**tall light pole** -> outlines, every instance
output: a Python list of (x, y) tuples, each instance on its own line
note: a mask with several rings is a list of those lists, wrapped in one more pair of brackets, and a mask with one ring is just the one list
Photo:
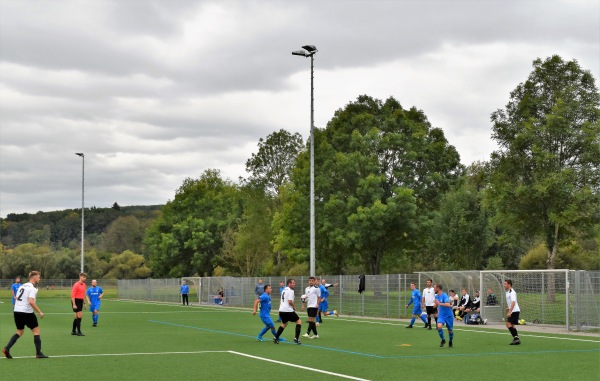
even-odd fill
[(307, 45), (302, 46), (303, 50), (293, 51), (292, 55), (307, 57), (311, 57), (311, 99), (310, 122), (310, 276), (315, 276), (315, 207), (314, 202), (315, 198), (314, 183), (314, 56), (318, 51), (315, 45)]
[(81, 157), (82, 159), (82, 195), (81, 218), (81, 268), (80, 272), (84, 272), (84, 183), (84, 179), (85, 157), (84, 153), (74, 153), (77, 155)]

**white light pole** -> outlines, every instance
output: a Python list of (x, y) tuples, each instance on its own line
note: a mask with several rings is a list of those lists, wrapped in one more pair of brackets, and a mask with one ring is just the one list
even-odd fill
[(85, 157), (84, 153), (74, 153), (77, 155), (81, 157), (82, 159), (82, 195), (81, 218), (81, 268), (80, 272), (84, 272), (84, 179)]
[(315, 276), (315, 208), (314, 201), (315, 197), (314, 182), (314, 55), (318, 51), (315, 45), (306, 45), (301, 47), (305, 50), (300, 50), (292, 52), (292, 55), (296, 55), (311, 58), (311, 99), (310, 122), (310, 276)]

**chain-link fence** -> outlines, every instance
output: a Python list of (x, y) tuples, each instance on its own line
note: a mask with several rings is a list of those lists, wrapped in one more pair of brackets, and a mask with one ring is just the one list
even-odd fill
[[(409, 318), (413, 307), (405, 308), (411, 297), (410, 283), (414, 281), (420, 291), (425, 288), (427, 279), (432, 279), (434, 283), (443, 283), (445, 293), (452, 288), (458, 295), (463, 287), (473, 296), (476, 290), (480, 290), (482, 316), (492, 322), (501, 322), (504, 316), (505, 294), (502, 284), (504, 279), (511, 278), (519, 300), (523, 318), (529, 323), (562, 326), (571, 330), (600, 330), (600, 271), (572, 271), (563, 270), (553, 272), (543, 271), (471, 271), (425, 272), (409, 274), (365, 275), (365, 292), (358, 293), (359, 277), (355, 275), (340, 275), (325, 276), (326, 283), (333, 285), (329, 289), (329, 308), (347, 316), (361, 316), (391, 318)], [(195, 304), (218, 305), (251, 308), (256, 297), (255, 288), (260, 278), (263, 285), (270, 284), (272, 288), (273, 310), (277, 309), (280, 296), (280, 280), (285, 286), (289, 277), (189, 277), (165, 279), (99, 279), (98, 284), (104, 289), (105, 297), (175, 303), (180, 302), (180, 285), (185, 278), (190, 288), (189, 302)], [(70, 297), (71, 288), (77, 279), (65, 280), (42, 279), (39, 287), (46, 290), (44, 297)], [(298, 299), (308, 284), (308, 276), (293, 277), (296, 281), (296, 295)], [(0, 283), (1, 296), (10, 298), (10, 287), (14, 280), (2, 279)], [(486, 302), (488, 290), (495, 295), (498, 302), (496, 306), (488, 306)]]

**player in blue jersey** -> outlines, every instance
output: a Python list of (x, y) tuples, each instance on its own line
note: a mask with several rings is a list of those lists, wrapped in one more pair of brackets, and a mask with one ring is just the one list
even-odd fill
[(86, 295), (87, 301), (89, 305), (89, 309), (92, 314), (93, 327), (97, 327), (98, 321), (98, 313), (100, 309), (101, 301), (103, 295), (103, 291), (101, 287), (97, 286), (97, 280), (92, 280), (90, 288), (86, 291)]
[(328, 308), (328, 300), (329, 294), (328, 287), (336, 287), (339, 283), (332, 284), (328, 284), (325, 278), (321, 278), (321, 285), (319, 286), (321, 294), (321, 297), (318, 309), (318, 316), (316, 317), (317, 325), (322, 322), (322, 318), (321, 320), (322, 315), (326, 316), (330, 315), (334, 315), (339, 316), (337, 310), (333, 310), (329, 311)]
[[(253, 315), (256, 315), (257, 309), (260, 303), (260, 309), (259, 316), (261, 320), (265, 325), (257, 337), (257, 340), (262, 342), (267, 340), (262, 337), (269, 329), (274, 336), (277, 334), (277, 333), (274, 327), (274, 324), (270, 314), (272, 305), (271, 299), (272, 287), (268, 284), (263, 287), (263, 292), (258, 299), (255, 299), (253, 310)], [(284, 341), (286, 340), (280, 337), (279, 341)]]
[(454, 338), (453, 329), (454, 317), (452, 311), (452, 303), (447, 294), (443, 292), (443, 285), (435, 283), (434, 288), (436, 294), (434, 303), (438, 311), (437, 329), (441, 340), (440, 347), (444, 346), (446, 342), (444, 337), (443, 328), (444, 324), (446, 325), (449, 337), (449, 347), (453, 347), (453, 336)]
[(11, 285), (12, 303), (14, 307), (15, 304), (15, 297), (19, 288), (21, 287), (21, 280), (19, 276), (18, 275), (15, 279), (15, 283)]
[(410, 324), (405, 328), (413, 328), (413, 325), (417, 317), (421, 319), (424, 323), (427, 328), (427, 322), (426, 318), (422, 315), (422, 311), (421, 306), (422, 299), (420, 291), (416, 288), (416, 284), (414, 282), (410, 282), (410, 287), (412, 291), (411, 296), (411, 301), (407, 304), (405, 308), (408, 308), (410, 304), (413, 304), (412, 317)]

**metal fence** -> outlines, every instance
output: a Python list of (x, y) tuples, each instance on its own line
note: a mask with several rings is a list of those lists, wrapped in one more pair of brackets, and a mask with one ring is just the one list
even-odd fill
[[(366, 275), (365, 280), (366, 291), (358, 293), (359, 277), (355, 275), (327, 276), (325, 281), (336, 286), (330, 287), (329, 307), (342, 315), (390, 318), (409, 318), (413, 307), (405, 308), (411, 297), (410, 283), (415, 282), (419, 290), (425, 288), (427, 278), (444, 285), (444, 292), (452, 288), (460, 295), (460, 288), (466, 288), (471, 295), (481, 289), (482, 316), (493, 322), (501, 322), (506, 305), (501, 280), (510, 277), (515, 279), (513, 284), (518, 293), (523, 318), (530, 324), (538, 324), (562, 326), (570, 330), (596, 330), (600, 328), (600, 271), (576, 271), (560, 270), (552, 278), (554, 293), (551, 299), (548, 292), (548, 271), (523, 271), (485, 272), (481, 271), (425, 272), (410, 274)], [(251, 308), (255, 299), (255, 286), (259, 279), (273, 287), (272, 298), (275, 302), (280, 296), (279, 281), (286, 283), (289, 277), (205, 277), (199, 278), (189, 277), (185, 278), (132, 280), (119, 280), (118, 289), (119, 298), (168, 302), (179, 302), (179, 288), (183, 279), (190, 285), (190, 302), (211, 305), (220, 305)], [(308, 276), (299, 276), (295, 278), (297, 298), (304, 293), (304, 289), (308, 284)], [(492, 288), (500, 304), (491, 308), (485, 306), (487, 288)], [(217, 298), (219, 290), (223, 291), (223, 300)], [(485, 280), (491, 275), (495, 281)]]
[[(522, 316), (528, 323), (561, 326), (569, 330), (600, 330), (600, 271), (587, 271), (559, 270), (552, 275), (547, 271), (474, 271), (424, 272), (409, 274), (367, 275), (365, 279), (366, 291), (358, 293), (359, 277), (355, 275), (325, 276), (327, 283), (336, 284), (330, 288), (329, 306), (345, 316), (357, 316), (391, 318), (409, 318), (413, 307), (405, 308), (410, 299), (410, 283), (415, 282), (419, 290), (423, 290), (427, 279), (442, 283), (446, 292), (452, 288), (460, 295), (460, 288), (466, 288), (472, 296), (476, 290), (481, 290), (482, 316), (492, 322), (500, 323), (504, 315), (505, 299), (501, 281), (506, 278), (513, 278), (513, 286), (517, 292)], [(254, 289), (259, 277), (190, 277), (165, 279), (98, 279), (98, 283), (105, 291), (110, 290), (110, 296), (115, 295), (119, 298), (174, 303), (180, 302), (179, 290), (183, 279), (187, 280), (190, 290), (189, 302), (195, 304), (220, 305), (221, 300), (216, 297), (220, 289), (224, 293), (223, 306), (251, 308), (255, 299)], [(50, 290), (53, 297), (69, 297), (72, 286), (77, 279), (65, 280), (42, 279), (39, 288)], [(272, 285), (273, 290), (274, 310), (278, 305), (276, 301), (280, 296), (279, 281), (287, 283), (288, 277), (262, 277), (263, 283)], [(308, 276), (293, 277), (296, 281), (296, 294), (298, 299), (308, 284)], [(486, 292), (489, 287), (496, 296), (500, 305), (489, 308), (485, 305)], [(0, 289), (10, 294), (11, 279), (0, 279)]]

